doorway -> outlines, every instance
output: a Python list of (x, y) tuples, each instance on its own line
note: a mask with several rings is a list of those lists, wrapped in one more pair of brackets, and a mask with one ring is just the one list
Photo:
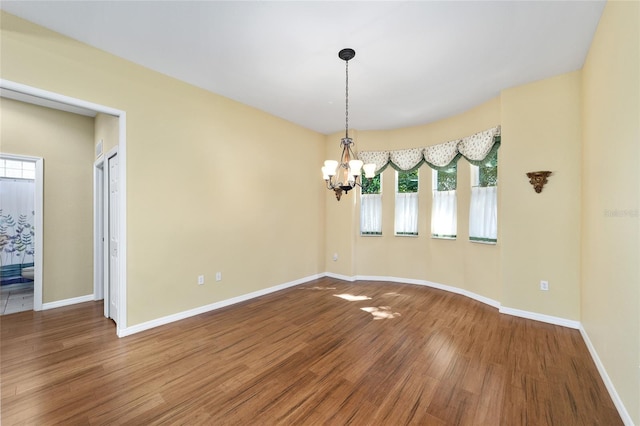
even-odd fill
[[(71, 112), (81, 110), (85, 112), (102, 113), (118, 117), (118, 178), (116, 183), (119, 202), (116, 208), (118, 220), (112, 225), (117, 231), (117, 262), (113, 266), (105, 267), (106, 254), (101, 261), (94, 256), (94, 271), (102, 271), (105, 276), (105, 270), (111, 269), (111, 275), (115, 275), (113, 291), (114, 295), (104, 302), (111, 306), (111, 301), (115, 305), (116, 329), (118, 336), (126, 336), (126, 289), (127, 285), (126, 268), (126, 115), (124, 111), (74, 98), (6, 80), (0, 79), (0, 96), (5, 97), (39, 105)], [(38, 268), (38, 259), (35, 263), (34, 290), (34, 310), (43, 310), (42, 297), (42, 267)], [(94, 272), (94, 299), (99, 300), (106, 295), (96, 290), (98, 286), (95, 281), (99, 281), (98, 272)], [(96, 233), (94, 226), (94, 247), (102, 244), (103, 235)], [(61, 306), (58, 302), (44, 304), (45, 309)], [(38, 252), (36, 247), (36, 254), (40, 253), (39, 265), (42, 265), (42, 246)], [(94, 191), (94, 207), (97, 203), (96, 198), (100, 196), (99, 191)], [(39, 164), (41, 174), (42, 170), (42, 159)], [(38, 293), (38, 281), (40, 281), (40, 288)], [(40, 195), (43, 187), (39, 187)]]
[(43, 158), (0, 153), (0, 197), (2, 201), (0, 211), (0, 315), (15, 313), (30, 310), (38, 310), (42, 308), (42, 240), (43, 172)]

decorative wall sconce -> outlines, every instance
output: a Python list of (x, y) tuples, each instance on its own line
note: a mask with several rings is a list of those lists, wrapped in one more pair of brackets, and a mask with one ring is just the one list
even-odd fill
[(525, 175), (530, 179), (529, 181), (533, 186), (536, 193), (540, 193), (542, 190), (544, 185), (548, 182), (547, 177), (551, 175), (552, 171), (538, 171), (534, 172), (529, 172)]

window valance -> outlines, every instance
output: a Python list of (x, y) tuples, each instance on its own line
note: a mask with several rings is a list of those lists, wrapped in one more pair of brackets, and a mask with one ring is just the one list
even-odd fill
[(458, 150), (467, 160), (474, 161), (480, 161), (484, 160), (491, 150), (496, 140), (495, 136), (500, 134), (500, 126), (463, 138), (458, 146)]
[(376, 175), (380, 173), (385, 169), (389, 162), (390, 155), (390, 151), (362, 151), (358, 153), (358, 158), (363, 161), (364, 164), (375, 164), (376, 166), (375, 173)]
[(423, 158), (422, 149), (418, 148), (414, 148), (410, 149), (400, 150), (394, 151), (390, 151), (390, 164), (395, 170), (400, 171), (412, 171), (417, 168), (422, 164), (424, 160)]
[(462, 156), (473, 164), (480, 162), (500, 146), (500, 125), (492, 128), (461, 139), (453, 140), (439, 144), (421, 148), (415, 148), (391, 151), (360, 151), (357, 156), (366, 164), (372, 163), (376, 165), (376, 174), (381, 173), (389, 164), (397, 171), (413, 171), (425, 163), (430, 167), (437, 170), (449, 169)]
[(463, 140), (457, 139), (459, 140), (454, 140), (440, 144), (427, 147), (422, 149), (425, 161), (431, 168), (438, 170), (447, 169), (457, 162), (460, 156), (458, 149), (459, 144)]

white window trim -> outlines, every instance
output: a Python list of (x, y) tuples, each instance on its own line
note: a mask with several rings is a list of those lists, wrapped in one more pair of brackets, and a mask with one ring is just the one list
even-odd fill
[[(416, 198), (415, 203), (416, 214), (415, 225), (415, 232), (407, 233), (402, 232), (398, 234), (398, 196), (402, 194), (398, 192), (399, 178), (400, 171), (395, 171), (395, 191), (394, 198), (395, 202), (394, 209), (394, 236), (401, 237), (419, 237), (419, 196), (420, 186), (418, 182), (418, 190), (414, 192), (402, 193), (403, 194), (416, 194), (415, 197)], [(419, 176), (419, 170), (418, 172), (418, 178)]]
[(479, 167), (472, 164), (470, 164), (471, 190), (472, 188), (471, 195), (469, 211), (469, 242), (477, 244), (493, 245), (497, 245), (497, 223), (496, 226), (496, 237), (495, 241), (491, 240), (482, 240), (472, 239), (471, 230), (471, 223), (474, 212), (471, 211), (474, 205), (473, 200), (473, 188), (479, 187)]
[(431, 229), (430, 234), (432, 239), (451, 240), (457, 240), (458, 235), (457, 234), (457, 191), (453, 190), (455, 197), (454, 224), (455, 222), (455, 236), (439, 235), (434, 235), (433, 231), (434, 223), (434, 209), (436, 194), (438, 192), (445, 192), (443, 191), (437, 191), (438, 184), (438, 173), (436, 169), (432, 169), (432, 203), (431, 218)]
[[(382, 184), (383, 178), (380, 173), (380, 191), (375, 194), (362, 194), (362, 187), (360, 190), (360, 231), (359, 233), (361, 237), (381, 237), (383, 228), (382, 217), (382, 209), (383, 197)], [(363, 198), (370, 195), (379, 195), (379, 204), (378, 208), (379, 216), (378, 220), (380, 225), (380, 232), (373, 231), (369, 232), (363, 232)]]

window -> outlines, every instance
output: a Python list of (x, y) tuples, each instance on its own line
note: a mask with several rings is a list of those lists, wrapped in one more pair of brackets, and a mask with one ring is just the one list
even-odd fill
[(469, 237), (471, 241), (490, 243), (497, 243), (497, 145), (479, 165), (471, 165), (471, 198), (469, 220)]
[(418, 170), (410, 172), (396, 172), (395, 216), (395, 235), (418, 235)]
[(16, 160), (4, 159), (0, 159), (0, 177), (23, 179), (35, 179), (35, 162)]
[(431, 231), (432, 237), (455, 239), (457, 235), (457, 200), (456, 196), (457, 178), (457, 162), (446, 169), (438, 170), (433, 170), (432, 175), (433, 202), (432, 206), (431, 227)]
[(361, 235), (382, 235), (382, 214), (381, 173), (370, 179), (364, 179), (361, 194), (361, 206), (360, 211), (361, 215), (360, 220)]

